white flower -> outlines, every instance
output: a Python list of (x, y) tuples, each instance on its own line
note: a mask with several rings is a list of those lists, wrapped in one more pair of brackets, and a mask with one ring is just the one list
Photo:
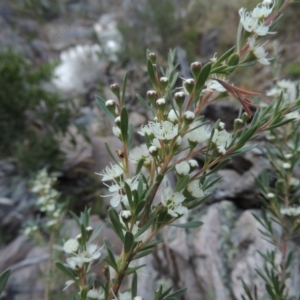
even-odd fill
[(296, 216), (300, 215), (300, 207), (298, 206), (296, 207), (291, 207), (281, 208), (280, 211), (282, 215), (295, 216)]
[(267, 5), (260, 4), (262, 5), (257, 5), (252, 12), (252, 16), (257, 19), (265, 19), (272, 13), (273, 7), (270, 7)]
[(187, 191), (194, 197), (196, 198), (200, 198), (204, 197), (204, 193), (202, 189), (201, 189), (198, 181), (194, 180), (195, 181), (190, 182), (187, 187)]
[(113, 133), (116, 137), (120, 138), (121, 136), (121, 131), (119, 127), (115, 126), (113, 128), (112, 126)]
[(295, 89), (295, 83), (293, 81), (289, 80), (288, 80), (282, 79), (284, 80), (281, 80), (277, 82), (277, 86), (281, 89), (287, 90), (291, 89)]
[(258, 35), (259, 36), (263, 36), (269, 33), (273, 33), (274, 32), (269, 32), (269, 26), (264, 25), (264, 23), (258, 19), (254, 17), (252, 13), (248, 12), (246, 12), (246, 9), (242, 8), (239, 11), (240, 17), (240, 21), (246, 31), (252, 33), (252, 32)]
[(100, 60), (99, 55), (102, 51), (99, 45), (77, 45), (77, 46), (62, 52), (60, 56), (61, 64), (56, 67), (54, 71), (54, 77), (53, 82), (55, 86), (59, 89), (67, 91), (84, 92), (87, 88), (87, 83), (93, 82), (97, 79), (98, 73), (102, 66), (103, 66), (103, 62)]
[(249, 37), (248, 39), (249, 49), (253, 54), (256, 58), (258, 62), (264, 65), (268, 65), (270, 64), (269, 60), (272, 60), (269, 58), (268, 60), (266, 57), (268, 53), (266, 53), (264, 48), (262, 47), (264, 46), (256, 45), (255, 44), (256, 41), (255, 37)]
[(202, 92), (212, 91), (221, 92), (225, 92), (226, 90), (218, 81), (214, 80), (208, 80), (206, 83), (206, 88), (202, 90), (204, 91)]
[(88, 291), (87, 296), (90, 299), (102, 300), (102, 299), (104, 300), (105, 298), (105, 294), (103, 290), (102, 289), (98, 290), (96, 289), (92, 289)]
[[(185, 135), (189, 142), (196, 143), (200, 143), (206, 141), (210, 136), (209, 126), (204, 126), (206, 125), (200, 126), (198, 125), (201, 125), (197, 122), (198, 123), (194, 123), (190, 128), (190, 131), (187, 132), (186, 135)], [(199, 126), (198, 128), (195, 127)], [(197, 129), (192, 129), (195, 128)]]
[(65, 286), (63, 290), (64, 291), (71, 286), (71, 285), (75, 283), (75, 281), (73, 280), (68, 280), (65, 282)]
[(290, 169), (291, 168), (291, 164), (289, 163), (283, 163), (282, 166), (284, 169)]
[(264, 0), (262, 3), (262, 5), (272, 5), (273, 3), (273, 1), (271, 0)]
[(85, 263), (89, 263), (97, 259), (101, 256), (101, 252), (100, 251), (101, 249), (96, 246), (98, 245), (92, 244), (88, 244), (86, 250), (80, 252), (77, 256), (78, 257)]
[(76, 256), (74, 257), (70, 257), (66, 259), (66, 261), (69, 267), (74, 270), (80, 270), (83, 266), (84, 263), (81, 257)]
[[(121, 200), (127, 207), (129, 205), (125, 189), (125, 184), (122, 182), (115, 182), (115, 184), (111, 185), (109, 188), (109, 192), (113, 193), (109, 196), (112, 196), (110, 203), (112, 207), (116, 207), (120, 204)], [(128, 184), (132, 191), (137, 189), (139, 181), (138, 180), (138, 176), (136, 176), (131, 179), (130, 178), (125, 180), (126, 183)]]
[[(224, 130), (220, 131), (216, 129), (215, 128), (214, 136), (213, 134), (212, 141), (213, 143), (217, 145), (215, 146), (220, 146), (224, 147), (229, 145), (231, 143), (232, 139), (231, 134), (227, 132)], [(221, 151), (221, 148), (220, 149)]]
[(178, 134), (178, 126), (177, 124), (175, 125), (172, 123), (168, 121), (164, 121), (160, 123), (156, 122), (149, 122), (149, 124), (148, 125), (151, 131), (157, 139), (165, 141), (166, 140), (170, 140), (177, 136)]
[(146, 136), (144, 135), (151, 136), (153, 134), (151, 128), (150, 129), (149, 125), (144, 125), (140, 128), (142, 129), (138, 132), (141, 136)]
[(113, 299), (115, 300), (132, 300), (131, 293), (129, 292), (125, 292), (123, 293), (119, 293), (118, 298)]
[(79, 244), (77, 240), (75, 239), (69, 239), (66, 243), (65, 241), (63, 248), (66, 253), (72, 253), (77, 252), (77, 249), (78, 251), (80, 245)]
[(110, 168), (107, 166), (104, 171), (103, 171), (100, 173), (95, 173), (98, 175), (103, 176), (102, 181), (108, 181), (113, 180), (121, 176), (124, 172), (124, 171), (120, 165), (114, 164), (113, 166), (112, 163)]
[(187, 161), (183, 161), (179, 163), (175, 165), (175, 167), (177, 174), (181, 175), (185, 175), (189, 174), (190, 170), (190, 166)]
[(217, 145), (217, 150), (219, 154), (224, 155), (226, 154), (226, 150), (224, 146), (219, 145), (218, 147)]
[(168, 210), (168, 214), (172, 216), (173, 217), (178, 217), (179, 215), (183, 215), (188, 213), (188, 209), (182, 205), (182, 203), (185, 199), (185, 198), (182, 193), (178, 193), (178, 192), (173, 193), (172, 189), (170, 187), (166, 187), (166, 188), (162, 190), (161, 201), (161, 202)]
[(171, 109), (168, 114), (168, 120), (172, 122), (172, 123), (176, 123), (178, 121), (179, 117), (179, 112), (174, 110), (175, 109)]
[(132, 162), (137, 163), (141, 161), (142, 160), (144, 160), (145, 165), (147, 165), (151, 164), (152, 160), (153, 160), (148, 151), (146, 144), (143, 144), (142, 146), (136, 147), (132, 149), (129, 155), (129, 158)]

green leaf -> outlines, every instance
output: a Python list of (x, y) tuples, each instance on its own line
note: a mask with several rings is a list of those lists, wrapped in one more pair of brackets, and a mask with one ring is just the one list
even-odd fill
[(229, 163), (231, 159), (230, 158), (226, 158), (223, 160), (218, 164), (209, 172), (206, 174), (209, 175), (218, 171), (218, 170), (222, 169)]
[(124, 250), (126, 254), (131, 252), (130, 251), (134, 248), (135, 243), (134, 242), (134, 237), (132, 233), (128, 231), (125, 233), (124, 246)]
[(122, 89), (122, 95), (121, 102), (123, 106), (124, 104), (125, 95), (127, 83), (128, 74), (129, 72), (127, 71), (125, 75), (124, 74)]
[(75, 281), (76, 281), (76, 280), (75, 276), (71, 270), (62, 263), (60, 262), (56, 262), (55, 264), (57, 268), (59, 268), (62, 272)]
[(196, 94), (200, 93), (209, 75), (211, 70), (212, 64), (213, 63), (209, 62), (202, 68), (198, 77), (198, 79), (195, 86), (195, 90)]
[(239, 56), (237, 53), (235, 53), (231, 55), (228, 60), (228, 66), (234, 66), (234, 67), (238, 65), (240, 57)]
[(106, 101), (102, 98), (100, 96), (96, 95), (95, 97), (98, 104), (102, 110), (110, 119), (114, 121), (115, 120), (115, 116), (108, 110), (105, 104)]
[(114, 230), (121, 240), (122, 241), (124, 242), (124, 234), (122, 228), (122, 224), (120, 222), (119, 217), (117, 213), (113, 208), (109, 208), (108, 213), (109, 219), (110, 219), (113, 230)]
[(76, 214), (74, 212), (70, 211), (69, 212), (70, 214), (75, 221), (78, 227), (80, 228), (81, 224), (80, 220)]
[(186, 175), (182, 177), (177, 184), (175, 191), (176, 192), (180, 192), (182, 190), (186, 188), (187, 184), (188, 184), (190, 179), (189, 175)]
[(128, 112), (126, 108), (124, 107), (123, 106), (121, 113), (121, 123), (120, 127), (122, 135), (122, 139), (125, 144), (127, 145), (128, 141), (128, 127), (129, 123), (128, 116)]
[(1, 273), (0, 276), (0, 296), (3, 291), (5, 287), (7, 282), (10, 275), (10, 269), (7, 269)]
[(116, 159), (110, 149), (108, 144), (105, 142), (105, 147), (108, 153), (113, 160), (116, 164), (120, 165), (120, 164)]
[(134, 236), (134, 240), (135, 239), (142, 234), (150, 227), (151, 227), (156, 216), (156, 214), (154, 213), (151, 215), (150, 215), (147, 221), (138, 231)]
[(142, 257), (146, 256), (152, 253), (153, 251), (153, 249), (147, 249), (149, 250), (145, 250), (138, 252), (135, 256), (134, 254), (133, 260), (138, 259)]
[(182, 224), (174, 224), (170, 225), (170, 226), (182, 228), (197, 228), (203, 225), (203, 222), (199, 221), (191, 221), (193, 222), (189, 222)]
[(147, 200), (141, 200), (137, 205), (135, 211), (136, 215), (138, 215), (143, 209), (144, 207), (145, 209), (146, 201)]
[(103, 260), (109, 265), (117, 272), (118, 272), (118, 266), (113, 253), (111, 247), (110, 249), (110, 244), (108, 247), (106, 241), (104, 241), (106, 246), (108, 257), (107, 257)]
[(169, 296), (163, 299), (167, 300), (170, 300), (172, 298), (177, 299), (183, 295), (187, 289), (188, 288), (183, 288), (181, 289), (180, 289), (169, 295), (167, 295)]
[(134, 127), (132, 123), (129, 123), (128, 132), (128, 151), (130, 152), (132, 148), (134, 136)]
[(131, 274), (135, 272), (139, 269), (147, 265), (140, 265), (135, 267), (129, 268), (124, 272), (127, 276), (128, 275)]
[(156, 73), (156, 72), (150, 59), (148, 59), (147, 62), (147, 66), (148, 74), (150, 78), (152, 85), (153, 86), (155, 90), (157, 90)]
[[(133, 298), (137, 296), (137, 288), (138, 282), (137, 273), (135, 272), (132, 279), (131, 288), (131, 297)], [(143, 266), (138, 266), (138, 268), (139, 268)], [(129, 269), (133, 269), (134, 268), (129, 268)], [(127, 270), (128, 272), (128, 268)]]
[(217, 67), (224, 61), (234, 52), (235, 48), (235, 46), (231, 48), (218, 58), (216, 62), (212, 65), (214, 66), (212, 66), (213, 70)]
[(95, 228), (97, 229), (94, 229), (92, 234), (90, 238), (89, 237), (89, 242), (91, 242), (97, 238), (100, 233), (102, 228), (102, 224), (100, 224)]
[(150, 111), (154, 114), (155, 114), (155, 112), (153, 108), (149, 105), (141, 95), (137, 94), (137, 96), (136, 94), (137, 98), (140, 102), (146, 109)]
[(135, 207), (132, 196), (132, 192), (130, 187), (126, 182), (125, 180), (124, 185), (124, 186), (126, 194), (130, 208), (134, 209)]

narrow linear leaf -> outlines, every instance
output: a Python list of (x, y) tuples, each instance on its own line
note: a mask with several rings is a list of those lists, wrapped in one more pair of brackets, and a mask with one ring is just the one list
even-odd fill
[[(137, 287), (138, 283), (137, 274), (138, 273), (134, 272), (132, 280), (131, 289), (131, 297), (133, 298), (137, 296)], [(139, 268), (143, 266), (138, 266), (138, 268)], [(129, 268), (129, 269), (133, 269), (134, 268)], [(128, 268), (127, 270), (128, 272)]]
[(178, 192), (184, 189), (187, 185), (190, 179), (189, 175), (186, 175), (182, 177), (177, 184), (175, 191), (176, 192)]
[(127, 71), (124, 76), (123, 80), (122, 89), (122, 94), (121, 103), (124, 104), (126, 90), (127, 82), (128, 75), (129, 71)]
[(108, 153), (115, 163), (119, 165), (120, 164), (116, 159), (110, 149), (108, 144), (106, 143), (105, 142), (105, 147)]
[(201, 90), (205, 83), (209, 75), (211, 70), (212, 64), (213, 63), (209, 62), (202, 68), (198, 77), (195, 88), (196, 94), (198, 94)]
[(125, 253), (128, 253), (133, 249), (134, 245), (134, 237), (132, 233), (127, 231), (125, 234), (124, 243), (124, 249)]
[(128, 125), (129, 127), (128, 113), (127, 109), (124, 107), (123, 106), (121, 113), (121, 128), (122, 138), (123, 142), (127, 145), (128, 141)]
[(124, 234), (122, 228), (122, 224), (120, 222), (119, 217), (117, 213), (113, 208), (109, 208), (108, 213), (109, 218), (111, 222), (111, 224), (113, 229), (122, 241), (124, 241)]
[(115, 259), (114, 255), (111, 249), (107, 247), (107, 251), (108, 257), (107, 257), (103, 260), (109, 265), (117, 272), (118, 272), (118, 266)]
[(11, 272), (10, 269), (7, 269), (1, 273), (0, 276), (0, 296), (5, 287)]
[(199, 221), (191, 221), (193, 222), (189, 222), (182, 224), (174, 224), (170, 225), (170, 226), (182, 228), (197, 228), (203, 225), (203, 222)]
[(115, 118), (115, 117), (107, 108), (105, 104), (106, 101), (102, 98), (100, 96), (96, 95), (95, 97), (98, 104), (104, 113), (112, 120), (116, 119)]
[(137, 96), (136, 94), (137, 98), (144, 107), (148, 110), (152, 111), (152, 113), (155, 113), (154, 109), (149, 105), (141, 95), (137, 94)]
[(131, 151), (133, 145), (134, 133), (134, 127), (132, 123), (130, 123), (128, 129), (128, 151)]
[(228, 50), (222, 55), (221, 55), (213, 65), (213, 68), (216, 68), (218, 66), (224, 61), (234, 52), (235, 46), (233, 47)]
[(62, 263), (60, 262), (56, 262), (55, 264), (57, 268), (59, 268), (62, 272), (75, 281), (76, 281), (75, 274), (74, 276), (73, 272)]
[(153, 86), (156, 91), (157, 89), (156, 77), (155, 70), (152, 63), (150, 59), (148, 59), (147, 64), (148, 75), (149, 75), (152, 85)]

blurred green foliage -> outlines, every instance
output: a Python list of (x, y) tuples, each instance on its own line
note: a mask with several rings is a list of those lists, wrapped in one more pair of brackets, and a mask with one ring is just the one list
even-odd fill
[(0, 50), (0, 154), (0, 158), (4, 158), (11, 157), (16, 158), (25, 173), (38, 170), (43, 167), (48, 167), (57, 170), (61, 169), (63, 158), (58, 146), (57, 135), (62, 136), (66, 134), (72, 115), (66, 99), (63, 99), (53, 92), (48, 91), (42, 86), (51, 79), (53, 66), (49, 65), (43, 65), (36, 68), (25, 58), (20, 54), (16, 53), (9, 49)]

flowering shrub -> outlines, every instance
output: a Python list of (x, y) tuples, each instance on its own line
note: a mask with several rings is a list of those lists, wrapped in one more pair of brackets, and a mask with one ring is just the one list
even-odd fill
[[(271, 129), (268, 138), (270, 144), (266, 146), (265, 153), (272, 168), (272, 172), (275, 176), (275, 186), (271, 185), (271, 181), (266, 170), (256, 182), (260, 189), (264, 206), (261, 217), (256, 217), (265, 230), (262, 232), (266, 240), (276, 247), (266, 252), (259, 252), (264, 260), (264, 268), (256, 271), (265, 282), (266, 288), (266, 295), (272, 299), (298, 299), (298, 296), (293, 294), (287, 282), (291, 275), (292, 266), (295, 254), (289, 246), (288, 248), (289, 243), (296, 235), (300, 227), (300, 205), (299, 200), (300, 182), (298, 178), (295, 178), (294, 172), (299, 163), (300, 158), (299, 153), (300, 149), (299, 130), (299, 111), (294, 111), (284, 116), (288, 120), (294, 120), (281, 127)], [(293, 82), (286, 80), (280, 80), (276, 84), (267, 94), (282, 98), (282, 102), (293, 103), (299, 96), (299, 83)], [(255, 287), (253, 295), (244, 283), (247, 294), (247, 298), (242, 298), (251, 300), (258, 299), (257, 287)], [(280, 225), (280, 233), (276, 232), (273, 225), (276, 223)]]
[[(273, 28), (278, 18), (278, 13), (291, 1), (275, 2), (265, 0), (250, 12), (242, 8), (239, 12), (241, 18), (237, 34), (237, 44), (219, 57), (214, 57), (204, 67), (198, 61), (191, 64), (192, 78), (183, 79), (182, 85), (179, 89), (174, 87), (178, 77), (174, 64), (175, 52), (170, 51), (167, 70), (163, 70), (156, 66), (156, 54), (147, 50), (147, 69), (154, 90), (147, 91), (147, 100), (137, 94), (138, 99), (153, 115), (153, 119), (143, 126), (139, 132), (145, 139), (145, 144), (133, 149), (133, 125), (129, 124), (128, 112), (125, 106), (126, 75), (121, 89), (117, 83), (110, 87), (116, 98), (107, 100), (97, 96), (97, 101), (106, 114), (115, 122), (113, 132), (123, 145), (121, 149), (107, 149), (114, 163), (99, 173), (111, 196), (111, 206), (108, 211), (108, 221), (123, 244), (123, 249), (120, 255), (116, 258), (109, 242), (105, 241), (104, 247), (107, 254), (103, 260), (105, 264), (103, 271), (104, 280), (100, 282), (90, 272), (93, 264), (101, 258), (100, 248), (91, 243), (96, 233), (89, 226), (89, 213), (87, 209), (79, 218), (74, 216), (81, 231), (80, 235), (64, 243), (64, 250), (68, 257), (65, 264), (56, 264), (72, 280), (67, 282), (67, 286), (73, 283), (77, 286), (79, 292), (72, 299), (142, 299), (137, 293), (138, 280), (136, 271), (144, 266), (132, 265), (133, 261), (150, 254), (159, 242), (153, 240), (157, 233), (170, 224), (186, 228), (200, 227), (202, 223), (198, 221), (176, 224), (177, 220), (188, 215), (190, 210), (202, 204), (210, 195), (218, 181), (214, 176), (215, 172), (224, 167), (232, 158), (249, 150), (253, 146), (247, 146), (247, 142), (265, 130), (280, 131), (282, 126), (292, 122), (289, 114), (299, 108), (300, 100), (297, 94), (294, 102), (286, 101), (282, 95), (267, 107), (252, 103), (250, 98), (259, 94), (234, 86), (225, 78), (237, 69), (258, 63), (269, 64), (270, 60), (262, 45), (258, 43), (261, 36), (274, 33)], [(239, 101), (243, 109), (234, 121), (232, 133), (226, 131), (222, 122), (218, 121), (212, 126), (208, 125), (201, 113), (207, 105), (229, 95)], [(154, 294), (154, 300), (175, 299), (183, 295), (185, 288), (172, 292), (172, 288), (164, 290), (162, 286)], [(132, 279), (131, 287), (123, 292), (122, 282), (129, 275)], [(170, 183), (167, 176), (172, 171), (178, 176), (175, 188)], [(293, 163), (287, 161), (277, 170), (292, 170)], [(285, 220), (290, 220), (286, 213), (282, 213), (279, 206), (279, 216)], [(204, 162), (200, 166), (194, 156), (201, 156)], [(279, 290), (271, 288), (274, 295), (279, 299)], [(290, 204), (286, 202), (284, 209), (288, 208)], [(250, 293), (245, 285), (246, 293)]]

